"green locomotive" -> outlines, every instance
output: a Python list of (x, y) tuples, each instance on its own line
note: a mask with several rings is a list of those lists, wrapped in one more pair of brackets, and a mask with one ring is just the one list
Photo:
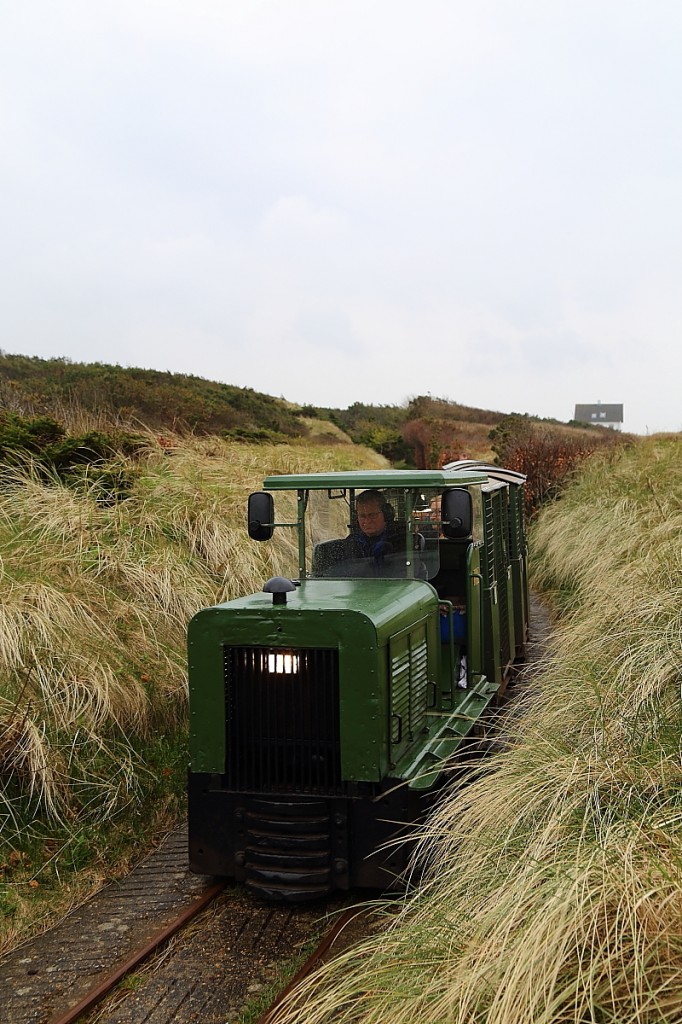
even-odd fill
[(249, 500), (248, 532), (255, 541), (270, 541), (275, 530), (292, 557), (291, 574), (267, 580), (261, 592), (200, 611), (189, 625), (190, 754), (189, 811), (190, 865), (193, 871), (236, 879), (262, 898), (293, 901), (315, 898), (341, 888), (391, 888), (408, 866), (409, 844), (397, 842), (421, 818), (448, 776), (444, 764), (457, 753), (505, 686), (515, 661), (522, 658), (529, 625), (522, 475), (472, 462), (437, 471), (385, 471), (271, 476)]

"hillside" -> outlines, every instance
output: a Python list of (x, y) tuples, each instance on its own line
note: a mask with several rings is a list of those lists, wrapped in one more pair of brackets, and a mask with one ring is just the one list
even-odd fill
[[(493, 459), (496, 451), (489, 435), (509, 418), (509, 414), (472, 407), (429, 396), (416, 396), (404, 405), (369, 405), (357, 402), (344, 409), (297, 405), (250, 389), (206, 380), (197, 376), (95, 363), (74, 363), (66, 359), (43, 359), (0, 352), (0, 410), (26, 417), (51, 416), (70, 430), (145, 427), (157, 432), (169, 431), (187, 434), (217, 434), (229, 439), (266, 442), (300, 438), (323, 444), (352, 442), (375, 450), (397, 466), (434, 467), (459, 458)], [(576, 427), (524, 416), (524, 420), (544, 432), (568, 432), (572, 438), (586, 438), (587, 448), (606, 441), (606, 432), (598, 428)]]
[[(220, 437), (141, 432), (135, 439), (123, 437), (112, 465), (101, 452), (100, 477), (80, 461), (85, 449), (43, 417), (32, 420), (5, 411), (0, 420), (32, 455), (32, 461), (4, 462), (0, 515), (3, 574), (0, 631), (0, 804), (5, 810), (5, 857), (0, 885), (0, 947), (8, 948), (54, 913), (124, 868), (128, 860), (182, 811), (186, 761), (185, 630), (195, 609), (260, 587), (264, 579), (281, 571), (282, 537), (268, 546), (249, 544), (245, 527), (245, 497), (270, 473), (385, 466), (378, 454), (345, 441), (338, 428), (332, 443), (319, 441), (331, 434), (325, 419), (306, 415), (318, 437), (277, 444), (233, 442)], [(601, 529), (642, 554), (649, 579), (650, 556), (641, 539), (651, 536), (652, 512), (667, 510), (663, 477), (665, 449), (644, 449), (641, 523)], [(504, 443), (511, 445), (535, 426), (525, 416), (501, 420)], [(582, 525), (594, 519), (591, 512), (575, 516), (564, 532), (573, 548), (578, 520), (581, 544), (593, 543)], [(600, 567), (595, 578), (608, 580), (609, 571)], [(101, 439), (87, 438), (88, 454)], [(598, 463), (595, 477), (601, 487), (604, 475)], [(614, 508), (622, 506), (621, 496), (614, 490)]]
[(294, 408), (289, 404), (253, 390), (206, 380), (196, 376), (136, 368), (127, 368), (99, 363), (75, 363), (65, 359), (44, 359), (1, 353), (0, 358), (0, 407), (26, 415), (48, 414), (60, 419), (68, 418), (72, 409), (83, 410), (115, 422), (143, 424), (150, 429), (203, 433), (226, 433), (249, 440), (267, 440), (269, 435), (288, 437), (304, 436), (306, 430)]

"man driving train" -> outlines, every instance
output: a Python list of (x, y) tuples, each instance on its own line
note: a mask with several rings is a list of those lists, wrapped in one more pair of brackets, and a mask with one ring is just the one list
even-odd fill
[(346, 558), (372, 558), (377, 561), (381, 561), (389, 555), (404, 551), (405, 547), (404, 531), (395, 526), (395, 512), (379, 490), (371, 489), (358, 494), (355, 505), (355, 517), (357, 524), (352, 525), (350, 535), (344, 540), (347, 548)]

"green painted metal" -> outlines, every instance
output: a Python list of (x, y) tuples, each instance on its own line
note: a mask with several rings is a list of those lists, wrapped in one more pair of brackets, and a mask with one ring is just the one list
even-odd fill
[(484, 589), (483, 622), (484, 654), (484, 672), (490, 678), (503, 685), (509, 676), (517, 656), (521, 653), (527, 632), (528, 614), (528, 598), (525, 554), (526, 546), (522, 507), (523, 493), (521, 484), (495, 481), (481, 488), (485, 542), (482, 551), (482, 570)]
[(504, 624), (506, 631), (503, 643), (504, 658), (503, 673), (507, 672), (513, 663), (515, 656), (515, 630), (513, 582), (510, 549), (510, 524), (509, 487), (505, 487), (500, 493), (499, 500), (499, 511), (500, 517), (499, 532), (500, 536), (499, 551), (502, 561), (500, 574), (504, 581), (503, 591), (504, 611)]
[(219, 608), (205, 608), (192, 618), (188, 627), (189, 738), (191, 769), (195, 771), (223, 772), (225, 763), (225, 728), (226, 712), (223, 676), (222, 638), (224, 633), (224, 623)]
[[(375, 471), (269, 476), (263, 485), (267, 491), (289, 491), (297, 506), (285, 495), (277, 496), (286, 525), (296, 530), (300, 579), (282, 604), (263, 591), (200, 611), (191, 621), (188, 632), (191, 760), (189, 798), (190, 836), (197, 870), (220, 871), (237, 878), (247, 877), (248, 837), (240, 823), (264, 800), (304, 813), (319, 802), (332, 825), (327, 850), (332, 888), (348, 886), (350, 877), (376, 884), (357, 867), (381, 857), (381, 845), (399, 823), (412, 824), (434, 800), (447, 760), (458, 752), (503, 688), (512, 662), (526, 636), (528, 608), (522, 477), (479, 467), (422, 471)], [(321, 548), (331, 564), (341, 534), (353, 523), (356, 493), (371, 486), (381, 489), (405, 535), (405, 552), (419, 551), (431, 582), (421, 578), (351, 577), (331, 579), (320, 556)], [(432, 497), (452, 486), (469, 488), (475, 512), (472, 538), (446, 538), (425, 512)], [(466, 601), (467, 639), (441, 642), (439, 603)], [(290, 673), (270, 664), (270, 654), (301, 654)], [(468, 688), (457, 687), (461, 656), (466, 649)], [(273, 868), (286, 889), (290, 860)], [(400, 572), (414, 573), (413, 558), (400, 554)], [(295, 871), (308, 870), (301, 850)], [(352, 870), (335, 873), (347, 857)], [(389, 859), (388, 870), (401, 870)]]
[(191, 620), (189, 631), (190, 747), (192, 772), (223, 773), (225, 761), (225, 690), (222, 645), (271, 647), (280, 649), (331, 648), (339, 650), (342, 776), (349, 781), (378, 781), (389, 773), (389, 740), (386, 727), (390, 706), (389, 679), (386, 670), (386, 651), (389, 639), (437, 615), (437, 600), (433, 588), (423, 580), (306, 580), (289, 595), (286, 605), (274, 605), (270, 594), (258, 593), (201, 611)]
[(431, 614), (414, 621), (407, 627), (391, 636), (388, 641), (387, 662), (390, 702), (390, 741), (391, 773), (397, 761), (417, 742), (422, 742), (427, 729), (427, 711), (430, 692), (435, 703), (437, 697), (435, 683), (435, 659), (436, 649), (433, 642), (435, 633), (433, 609), (429, 609)]
[(495, 542), (497, 523), (493, 496), (496, 491), (484, 488), (481, 495), (482, 499), (484, 540), (481, 550), (482, 600), (483, 619), (482, 624), (483, 646), (483, 670), (488, 679), (502, 685), (502, 667), (500, 629), (498, 562), (496, 557)]
[(467, 553), (467, 654), (469, 677), (473, 680), (483, 677), (484, 673), (483, 652), (483, 578), (481, 574), (481, 542), (477, 542), (469, 546)]
[(305, 577), (306, 571), (306, 540), (305, 531), (302, 527), (305, 515), (307, 498), (305, 491), (299, 489), (297, 497), (298, 533), (298, 542), (299, 578)]
[(444, 762), (455, 753), (493, 701), (500, 687), (481, 676), (467, 691), (458, 691), (454, 708), (448, 712), (435, 712), (429, 715), (429, 734), (418, 750), (407, 755), (403, 761), (396, 766), (396, 777), (408, 780), (409, 789), (427, 790), (433, 786), (442, 771)]
[[(342, 780), (375, 783), (388, 777), (407, 780), (412, 787), (425, 788), (433, 782), (431, 766), (458, 747), (503, 684), (510, 646), (512, 659), (520, 621), (527, 625), (527, 605), (525, 570), (525, 539), (522, 515), (523, 487), (492, 480), (479, 471), (385, 471), (268, 476), (265, 489), (297, 491), (301, 580), (284, 605), (275, 605), (270, 594), (258, 593), (200, 611), (193, 619), (188, 630), (191, 771), (219, 775), (225, 771), (226, 705), (223, 647), (228, 646), (283, 649), (330, 649), (339, 651), (339, 703)], [(427, 581), (416, 579), (305, 579), (304, 521), (308, 491), (318, 489), (404, 488), (406, 508), (410, 513), (421, 489), (468, 485), (472, 491), (482, 539), (463, 543), (467, 616), (468, 691), (455, 687), (461, 647), (456, 641), (440, 642), (438, 594)]]
[(265, 490), (331, 489), (350, 488), (413, 488), (417, 490), (421, 488), (436, 487), (441, 488), (485, 483), (488, 478), (475, 470), (454, 472), (435, 470), (368, 470), (360, 471), (269, 476), (265, 479), (263, 485)]
[(509, 494), (510, 528), (510, 556), (512, 573), (513, 601), (515, 629), (515, 645), (517, 658), (522, 655), (527, 637), (528, 621), (528, 584), (526, 568), (527, 554), (527, 543), (525, 533), (525, 512), (523, 487), (510, 485)]

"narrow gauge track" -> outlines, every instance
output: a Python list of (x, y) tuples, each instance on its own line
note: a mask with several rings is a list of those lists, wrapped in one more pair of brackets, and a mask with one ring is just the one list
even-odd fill
[[(50, 1018), (49, 1024), (75, 1024), (112, 992), (121, 981), (130, 974), (167, 941), (176, 936), (225, 889), (225, 885), (221, 882), (212, 886), (147, 943), (134, 952), (126, 961), (105, 977), (75, 1004), (57, 1018)], [(356, 907), (339, 914), (318, 941), (314, 949), (289, 982), (278, 994), (259, 1020), (258, 1024), (269, 1024), (276, 1010), (289, 992), (319, 964), (352, 920), (357, 923), (363, 912)], [(165, 1021), (169, 1008), (172, 1015), (169, 1020), (198, 1020), (194, 1009), (188, 1017), (180, 1006), (163, 1008), (152, 995), (152, 1005), (138, 998), (133, 1016), (128, 1017), (125, 1007), (118, 1006), (113, 1010), (114, 1019), (119, 1019), (147, 1021), (151, 1019), (150, 1014), (155, 1013), (154, 1020)], [(217, 1008), (220, 1019), (224, 1020), (227, 1009)], [(99, 1020), (105, 1021), (111, 1019), (106, 1013)], [(208, 1020), (202, 1014), (201, 1021)]]
[(333, 948), (335, 944), (344, 931), (352, 922), (356, 925), (366, 919), (367, 911), (357, 907), (351, 907), (340, 915), (321, 937), (315, 948), (285, 987), (280, 992), (258, 1020), (257, 1024), (271, 1024), (277, 1011), (289, 993), (321, 963), (324, 958)]
[(108, 974), (76, 1003), (58, 1018), (51, 1018), (50, 1024), (74, 1024), (114, 989), (116, 985), (147, 959), (147, 957), (180, 931), (184, 926), (209, 905), (225, 888), (224, 882), (219, 882), (206, 889), (204, 893), (190, 905), (182, 910), (173, 921), (166, 925), (147, 942), (136, 950), (121, 964)]
[(300, 906), (260, 904), (239, 887), (187, 871), (186, 828), (180, 828), (120, 882), (112, 882), (55, 927), (0, 958), (0, 1024), (66, 1024), (73, 1021), (112, 1024), (221, 1024), (238, 1018), (247, 1001), (275, 984), (281, 965), (348, 906), (348, 898)]
[[(257, 904), (237, 890), (231, 893), (227, 889), (196, 923), (185, 926), (154, 961), (139, 987), (122, 994), (120, 987), (92, 1018), (79, 1018), (79, 1024), (92, 1021), (98, 1024), (231, 1024), (238, 1019), (247, 1002), (277, 988), (283, 963), (307, 945), (324, 928), (321, 939), (292, 980), (277, 996), (261, 1019), (269, 1024), (274, 1009), (289, 989), (311, 971), (331, 948), (332, 953), (365, 932), (369, 925), (356, 907), (343, 910), (336, 900), (333, 909), (327, 903), (308, 908)], [(68, 1018), (58, 1024), (73, 1024)]]
[(216, 879), (190, 874), (187, 867), (187, 834), (184, 828), (168, 836), (165, 842), (127, 877), (109, 885), (54, 928), (0, 958), (0, 1024), (66, 1024), (73, 1021), (112, 1024), (219, 1024), (236, 1019), (244, 1005), (276, 982), (280, 965), (336, 920), (350, 901), (338, 899), (296, 907), (256, 903), (241, 887), (216, 883)]

